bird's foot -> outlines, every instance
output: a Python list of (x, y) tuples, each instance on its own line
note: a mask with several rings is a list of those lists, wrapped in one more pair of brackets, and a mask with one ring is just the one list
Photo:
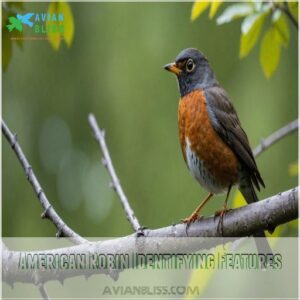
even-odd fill
[(224, 208), (222, 210), (218, 211), (215, 212), (214, 217), (214, 218), (219, 217), (219, 221), (218, 223), (217, 230), (221, 235), (222, 236), (223, 236), (223, 232), (224, 228), (223, 220), (226, 213), (232, 209), (227, 209), (227, 208), (225, 205)]
[(194, 213), (192, 214), (188, 217), (187, 218), (181, 219), (181, 223), (188, 224), (188, 225), (194, 222), (198, 219), (202, 218), (204, 216), (199, 216), (199, 214), (198, 213)]
[(228, 209), (226, 208), (228, 207), (224, 208), (221, 210), (215, 212), (214, 215), (215, 218), (221, 216), (219, 217), (223, 216), (222, 217), (229, 211), (233, 209)]

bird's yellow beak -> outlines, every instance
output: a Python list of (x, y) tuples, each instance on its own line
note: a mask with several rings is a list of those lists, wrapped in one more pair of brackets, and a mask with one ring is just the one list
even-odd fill
[(166, 70), (171, 72), (177, 75), (179, 75), (182, 71), (181, 69), (177, 67), (176, 63), (172, 62), (174, 63), (170, 63), (164, 66), (164, 70), (165, 68)]

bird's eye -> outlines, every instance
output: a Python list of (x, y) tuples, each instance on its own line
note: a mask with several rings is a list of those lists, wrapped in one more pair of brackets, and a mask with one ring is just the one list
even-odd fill
[(189, 59), (186, 64), (186, 69), (188, 73), (189, 71), (189, 73), (193, 71), (195, 66), (195, 65), (192, 59)]

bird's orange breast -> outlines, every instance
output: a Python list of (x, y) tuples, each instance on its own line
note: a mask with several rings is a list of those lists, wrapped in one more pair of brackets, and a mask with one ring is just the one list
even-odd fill
[(200, 90), (196, 90), (183, 97), (179, 102), (178, 115), (178, 123), (180, 140), (182, 152), (185, 160), (187, 162), (186, 146), (187, 140), (189, 141), (191, 150), (202, 161), (204, 166), (210, 173), (218, 183), (225, 187), (234, 184), (238, 181), (238, 171), (239, 165), (237, 157), (227, 144), (226, 145), (214, 129), (211, 123), (207, 110), (204, 91)]

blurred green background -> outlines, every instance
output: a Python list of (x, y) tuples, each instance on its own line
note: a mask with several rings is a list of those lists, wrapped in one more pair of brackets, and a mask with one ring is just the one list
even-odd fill
[[(181, 154), (177, 130), (177, 110), (179, 95), (175, 77), (164, 71), (162, 65), (172, 61), (183, 48), (196, 47), (206, 54), (220, 82), (230, 95), (252, 146), (256, 146), (261, 139), (297, 117), (298, 109), (298, 44), (297, 31), (291, 26), (291, 37), (288, 49), (283, 50), (279, 68), (269, 81), (265, 78), (259, 64), (259, 48), (257, 47), (243, 60), (238, 59), (240, 28), (240, 20), (220, 27), (207, 18), (207, 13), (194, 22), (190, 21), (192, 3), (70, 3), (74, 15), (75, 31), (73, 45), (68, 49), (65, 44), (56, 53), (46, 41), (24, 41), (23, 51), (14, 44), (11, 63), (3, 76), (3, 117), (12, 131), (17, 132), (19, 141), (41, 184), (52, 205), (69, 226), (83, 236), (122, 236), (132, 232), (116, 195), (109, 187), (109, 178), (101, 162), (100, 150), (93, 137), (87, 119), (88, 113), (93, 112), (99, 123), (106, 131), (106, 139), (118, 176), (138, 218), (143, 225), (152, 228), (164, 226), (177, 222), (191, 213), (206, 193), (188, 172)], [(41, 207), (16, 157), (4, 138), (2, 144), (2, 223), (3, 236), (54, 236), (55, 228), (51, 223), (40, 219)], [(297, 185), (297, 177), (289, 174), (289, 165), (297, 161), (297, 133), (281, 141), (261, 155), (257, 161), (267, 187), (258, 195), (261, 199)], [(217, 196), (203, 211), (203, 215), (211, 215), (223, 205), (224, 196)], [(47, 11), (47, 3), (25, 3), (25, 11)], [(292, 235), (293, 231), (287, 231), (286, 235)]]

